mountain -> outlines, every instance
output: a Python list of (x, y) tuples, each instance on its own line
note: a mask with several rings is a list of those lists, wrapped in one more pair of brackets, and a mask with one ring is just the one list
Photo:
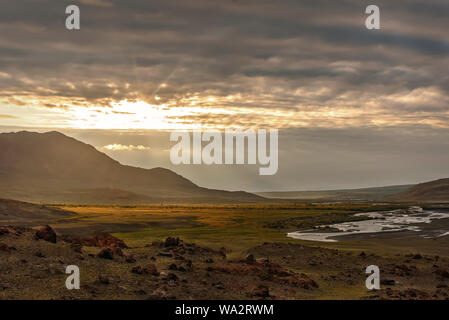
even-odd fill
[(388, 196), (399, 193), (412, 187), (414, 185), (399, 185), (395, 186), (376, 187), (368, 188), (333, 190), (311, 191), (301, 191), (279, 192), (256, 192), (255, 194), (268, 198), (286, 199), (309, 200), (330, 200), (334, 201), (357, 200), (380, 200)]
[(395, 201), (412, 201), (435, 202), (449, 202), (449, 178), (446, 178), (437, 180), (418, 184), (402, 192), (395, 195), (390, 196), (385, 199)]
[(233, 192), (209, 189), (200, 187), (183, 177), (170, 170), (162, 168), (146, 169), (123, 165), (97, 150), (92, 146), (57, 132), (39, 133), (23, 131), (15, 133), (0, 133), (0, 197), (35, 202), (107, 203), (126, 203), (195, 202), (227, 203), (232, 202), (258, 202), (266, 200), (262, 197), (244, 192)]

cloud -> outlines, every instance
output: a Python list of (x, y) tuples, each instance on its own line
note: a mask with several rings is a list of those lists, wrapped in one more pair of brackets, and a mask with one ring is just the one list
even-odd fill
[(101, 150), (118, 151), (140, 151), (149, 150), (152, 148), (141, 145), (130, 145), (114, 144), (110, 144), (100, 148)]
[[(364, 10), (370, 1), (350, 0), (341, 1), (255, 0), (224, 1), (220, 0), (155, 1), (84, 0), (80, 2), (82, 24), (81, 31), (69, 32), (64, 27), (65, 7), (73, 1), (23, 0), (20, 5), (12, 1), (4, 5), (0, 14), (0, 97), (15, 98), (17, 109), (26, 105), (42, 113), (42, 125), (62, 127), (77, 125), (84, 127), (101, 126), (100, 116), (82, 116), (70, 122), (64, 116), (46, 119), (46, 107), (68, 110), (77, 115), (85, 115), (84, 109), (94, 108), (106, 114), (112, 105), (126, 101), (141, 101), (171, 111), (166, 115), (173, 120), (172, 113), (179, 113), (178, 121), (188, 123), (199, 121), (205, 124), (222, 127), (234, 124), (285, 127), (353, 127), (361, 124), (375, 126), (408, 125), (423, 121), (435, 127), (447, 126), (449, 82), (449, 40), (445, 32), (449, 24), (446, 14), (449, 4), (444, 0), (418, 1), (414, 0), (396, 1), (380, 0), (382, 31), (367, 31), (364, 25)], [(126, 110), (122, 110), (124, 119), (133, 119), (128, 122), (114, 122), (120, 127), (146, 127), (144, 120), (126, 117)], [(192, 108), (190, 113), (180, 111), (185, 107)]]

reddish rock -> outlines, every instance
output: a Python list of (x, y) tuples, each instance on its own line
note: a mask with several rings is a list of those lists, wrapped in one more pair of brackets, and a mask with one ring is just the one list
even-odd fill
[(124, 249), (128, 248), (124, 241), (106, 233), (96, 233), (95, 235), (89, 238), (86, 238), (82, 240), (82, 244), (87, 245), (85, 246), (106, 247), (114, 247)]
[(4, 227), (0, 227), (0, 235), (9, 234), (10, 232), (8, 228)]
[(154, 275), (155, 276), (159, 276), (159, 273), (156, 266), (153, 264), (149, 264), (144, 267), (144, 272), (148, 274)]
[(10, 251), (9, 246), (4, 243), (0, 243), (0, 251), (7, 252), (9, 253)]
[(36, 231), (35, 236), (35, 237), (37, 240), (41, 239), (52, 243), (56, 243), (57, 242), (57, 238), (56, 234), (52, 228), (50, 226), (46, 225), (47, 226), (42, 227)]
[(113, 253), (113, 255), (114, 255), (118, 256), (123, 257), (123, 252), (121, 248), (117, 247), (112, 247), (111, 249)]
[(129, 263), (135, 263), (136, 261), (135, 257), (132, 254), (128, 253), (124, 253), (124, 257), (126, 262)]
[(309, 290), (314, 288), (318, 288), (318, 284), (315, 281), (304, 274), (300, 274), (302, 275), (289, 277), (287, 278), (283, 278), (283, 283), (296, 287), (298, 287)]
[(268, 287), (263, 285), (260, 285), (254, 289), (252, 293), (253, 296), (256, 297), (260, 297), (265, 298), (269, 297), (269, 289)]

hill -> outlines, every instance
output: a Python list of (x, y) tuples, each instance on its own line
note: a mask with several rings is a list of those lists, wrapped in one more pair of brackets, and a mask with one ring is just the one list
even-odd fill
[(48, 219), (55, 219), (64, 218), (76, 215), (75, 213), (54, 208), (46, 207), (46, 206), (17, 201), (12, 200), (0, 199), (0, 223), (3, 225), (23, 225), (44, 223), (48, 223)]
[(445, 178), (437, 180), (418, 184), (398, 194), (390, 196), (385, 199), (395, 201), (411, 201), (434, 202), (449, 202), (449, 178)]
[(312, 191), (302, 191), (280, 192), (257, 192), (255, 194), (268, 198), (289, 199), (306, 200), (316, 200), (314, 201), (323, 200), (341, 201), (354, 200), (380, 200), (388, 196), (402, 192), (413, 186), (414, 185), (399, 185), (397, 186), (375, 187), (370, 188), (352, 189), (334, 190)]
[(253, 202), (264, 201), (262, 197), (244, 192), (232, 192), (202, 188), (183, 177), (170, 170), (162, 168), (146, 169), (123, 165), (91, 146), (57, 132), (38, 133), (23, 131), (15, 133), (0, 133), (0, 197), (35, 202), (109, 203), (118, 203), (199, 202), (224, 203), (231, 202)]

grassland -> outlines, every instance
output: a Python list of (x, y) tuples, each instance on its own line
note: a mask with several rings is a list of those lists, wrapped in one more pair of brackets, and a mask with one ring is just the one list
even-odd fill
[(74, 212), (78, 215), (51, 224), (58, 230), (64, 233), (75, 233), (86, 234), (95, 231), (105, 231), (113, 234), (131, 245), (139, 246), (171, 236), (179, 237), (183, 239), (213, 248), (219, 248), (225, 246), (237, 255), (242, 254), (248, 249), (265, 242), (282, 242), (305, 243), (299, 240), (294, 240), (286, 237), (287, 231), (310, 228), (319, 224), (337, 223), (354, 219), (353, 214), (359, 212), (378, 210), (387, 210), (404, 207), (404, 205), (384, 204), (374, 205), (370, 203), (300, 203), (269, 204), (207, 205), (169, 205), (119, 206), (104, 205), (94, 206), (68, 205), (52, 205), (62, 209)]

